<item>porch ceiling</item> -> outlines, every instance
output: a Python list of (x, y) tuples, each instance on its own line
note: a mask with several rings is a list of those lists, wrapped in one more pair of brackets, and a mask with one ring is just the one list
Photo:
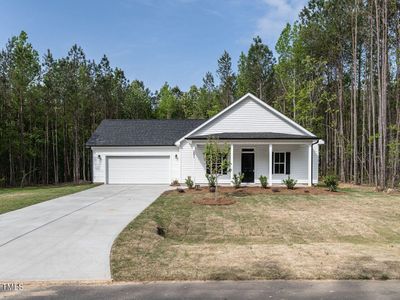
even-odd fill
[(277, 140), (281, 139), (290, 140), (302, 140), (319, 139), (315, 136), (307, 135), (300, 135), (290, 134), (271, 132), (224, 132), (222, 133), (218, 133), (206, 135), (196, 135), (187, 137), (186, 139), (191, 140), (206, 140), (212, 138), (222, 140), (233, 140), (231, 139), (238, 140)]

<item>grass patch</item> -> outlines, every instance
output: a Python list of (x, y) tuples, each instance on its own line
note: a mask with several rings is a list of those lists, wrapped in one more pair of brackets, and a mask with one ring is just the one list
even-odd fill
[(66, 195), (78, 192), (97, 186), (96, 184), (81, 184), (77, 185), (73, 184), (56, 185), (41, 186), (18, 188), (0, 188), (0, 214), (15, 210), (32, 205)]
[[(112, 275), (115, 280), (181, 280), (304, 279), (400, 279), (400, 195), (379, 193), (363, 187), (341, 189), (338, 194), (317, 193), (313, 190), (310, 194), (258, 193), (242, 191), (239, 195), (229, 194), (237, 202), (232, 206), (206, 206), (193, 204), (194, 200), (204, 198), (206, 193), (187, 193), (169, 192), (164, 194), (159, 198), (123, 230), (113, 245), (111, 256)], [(157, 226), (161, 226), (165, 231), (164, 237), (157, 234)]]

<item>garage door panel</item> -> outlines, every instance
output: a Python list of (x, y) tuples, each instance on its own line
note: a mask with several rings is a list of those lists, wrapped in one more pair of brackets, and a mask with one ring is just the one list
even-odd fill
[(169, 156), (136, 156), (132, 157), (108, 157), (108, 169), (107, 171), (109, 184), (149, 184), (153, 183), (155, 184), (160, 183), (169, 184), (170, 167), (169, 164)]

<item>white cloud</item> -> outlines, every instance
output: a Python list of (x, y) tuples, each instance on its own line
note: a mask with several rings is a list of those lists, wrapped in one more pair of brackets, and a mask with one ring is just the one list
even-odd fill
[(293, 23), (297, 19), (298, 15), (301, 10), (306, 4), (308, 0), (262, 0), (264, 7), (265, 5), (266, 12), (261, 18), (257, 20), (256, 30), (255, 35), (258, 35), (264, 40), (273, 48), (278, 38), (286, 23)]

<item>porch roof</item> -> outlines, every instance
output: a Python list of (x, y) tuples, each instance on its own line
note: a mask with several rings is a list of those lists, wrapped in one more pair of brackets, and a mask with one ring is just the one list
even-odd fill
[(290, 140), (290, 139), (295, 140), (308, 140), (319, 139), (315, 136), (309, 135), (299, 135), (282, 133), (270, 132), (225, 132), (221, 133), (218, 133), (206, 135), (193, 135), (185, 138), (191, 140), (206, 140), (212, 138), (222, 140), (277, 140), (281, 139)]

